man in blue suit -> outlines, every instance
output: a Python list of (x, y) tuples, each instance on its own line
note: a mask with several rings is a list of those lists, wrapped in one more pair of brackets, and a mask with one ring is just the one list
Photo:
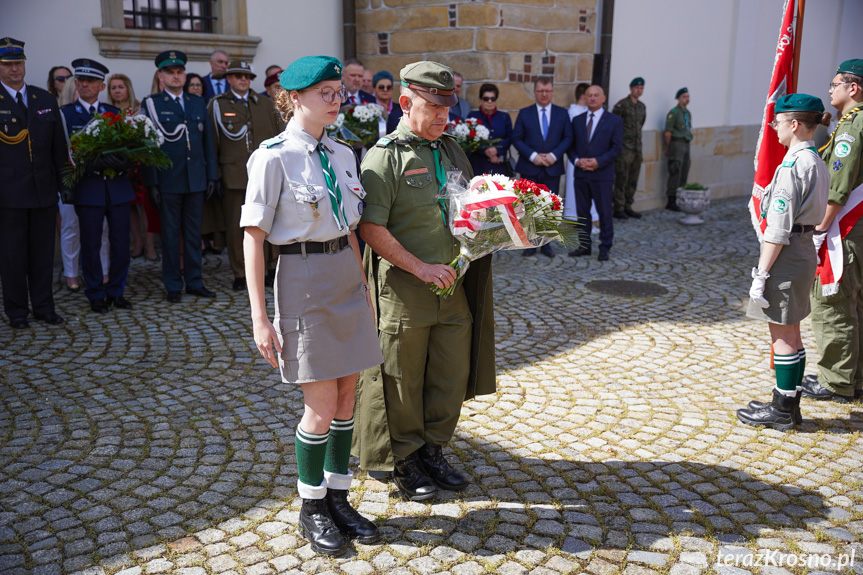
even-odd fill
[(591, 85), (586, 92), (587, 111), (572, 119), (573, 144), (568, 153), (570, 159), (574, 165), (573, 173), (576, 205), (578, 214), (580, 247), (568, 254), (573, 257), (591, 255), (590, 220), (588, 216), (592, 200), (595, 204), (600, 220), (599, 248), (599, 261), (608, 260), (613, 238), (613, 206), (614, 160), (621, 153), (623, 138), (623, 124), (621, 118), (604, 110), (602, 106), (605, 101), (604, 89), (597, 85)]
[[(126, 171), (132, 166), (121, 154), (108, 154), (100, 157), (91, 165), (76, 188), (64, 194), (63, 203), (73, 203), (79, 220), (82, 268), (86, 285), (84, 292), (94, 313), (106, 313), (112, 308), (131, 309), (132, 305), (123, 296), (130, 263), (130, 202), (136, 197)], [(99, 93), (105, 89), (104, 79), (109, 69), (93, 59), (76, 59), (72, 63), (79, 100), (61, 108), (66, 128), (70, 136), (85, 128), (94, 118), (108, 112), (119, 115), (119, 108), (98, 102)], [(100, 255), (104, 220), (108, 222), (110, 252), (109, 281), (104, 285)], [(118, 174), (111, 178), (101, 172), (109, 167)]]
[(352, 58), (347, 60), (343, 63), (344, 69), (342, 73), (343, 84), (349, 95), (342, 106), (365, 104), (366, 103), (375, 103), (376, 99), (374, 95), (362, 90), (361, 87), (365, 70), (363, 63), (357, 59)]
[(206, 103), (213, 97), (226, 92), (229, 88), (226, 80), (224, 76), (229, 62), (229, 56), (224, 50), (215, 50), (211, 55), (210, 62), (211, 72), (202, 78), (203, 84), (203, 96)]
[[(144, 170), (144, 180), (151, 203), (161, 212), (163, 255), (163, 279), (169, 303), (178, 303), (181, 299), (181, 291), (184, 284), (187, 294), (210, 298), (216, 295), (204, 286), (201, 275), (201, 229), (204, 200), (220, 193), (216, 156), (205, 101), (201, 97), (184, 93), (186, 54), (176, 50), (161, 53), (156, 57), (155, 62), (165, 89), (162, 93), (144, 98), (141, 111), (150, 118), (165, 137), (162, 149), (172, 161), (172, 167), (162, 170), (148, 168)], [(181, 230), (184, 244), (183, 265), (181, 270), (179, 244)]]
[[(553, 81), (551, 77), (541, 76), (536, 80), (534, 88), (536, 104), (519, 110), (512, 136), (512, 142), (520, 154), (516, 169), (522, 177), (547, 186), (553, 193), (558, 194), (560, 179), (564, 172), (564, 155), (571, 145), (573, 137), (567, 111), (561, 107), (551, 104), (553, 93)], [(553, 258), (554, 253), (550, 245), (546, 244), (540, 249), (544, 255)], [(537, 251), (534, 247), (523, 251), (523, 256), (531, 256)]]

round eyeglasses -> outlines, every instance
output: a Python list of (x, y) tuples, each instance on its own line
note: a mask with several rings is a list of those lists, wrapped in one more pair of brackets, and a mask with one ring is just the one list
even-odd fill
[(322, 98), (325, 103), (333, 103), (337, 101), (344, 104), (347, 100), (348, 94), (344, 87), (338, 90), (327, 87), (323, 88), (311, 88), (320, 92)]

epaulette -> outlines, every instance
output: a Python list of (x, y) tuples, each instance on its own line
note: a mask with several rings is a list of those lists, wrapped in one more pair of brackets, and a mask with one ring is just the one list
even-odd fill
[(62, 110), (68, 108), (75, 105), (75, 102), (73, 102), (60, 106), (59, 109)]
[(797, 159), (795, 156), (794, 158), (793, 158), (789, 160), (785, 160), (781, 163), (781, 167), (793, 167)]
[(394, 141), (394, 140), (387, 137), (382, 137), (376, 142), (375, 146), (378, 147), (385, 148)]
[(259, 147), (262, 148), (271, 148), (282, 143), (284, 140), (283, 134), (280, 134), (272, 138), (262, 141)]
[(232, 92), (228, 91), (227, 91), (220, 94), (214, 96), (209, 100), (216, 99), (221, 99), (225, 98), (229, 96), (233, 97), (233, 96)]
[(346, 141), (342, 139), (330, 136), (330, 139), (349, 148), (353, 149), (351, 145)]

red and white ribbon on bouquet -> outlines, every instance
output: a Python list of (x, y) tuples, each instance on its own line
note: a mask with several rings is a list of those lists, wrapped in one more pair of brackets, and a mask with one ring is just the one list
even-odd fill
[[(466, 203), (453, 222), (454, 234), (459, 235), (477, 231), (483, 227), (483, 222), (473, 217), (474, 212), (488, 208), (496, 208), (501, 216), (501, 220), (513, 243), (521, 247), (527, 248), (531, 247), (529, 240), (515, 213), (513, 203), (517, 201), (517, 195), (489, 177), (483, 176), (474, 179), (470, 189), (472, 201)], [(485, 185), (488, 191), (478, 193), (477, 189)]]

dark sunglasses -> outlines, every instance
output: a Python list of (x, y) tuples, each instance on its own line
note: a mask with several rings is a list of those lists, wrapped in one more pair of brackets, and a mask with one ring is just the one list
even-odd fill
[(65, 76), (54, 76), (54, 81), (58, 81), (62, 83), (63, 83), (67, 80), (72, 77), (71, 75), (67, 75)]
[(376, 88), (384, 91), (388, 91), (393, 89), (393, 86), (391, 85), (380, 85)]
[(497, 97), (482, 97), (482, 101), (489, 102), (495, 102), (497, 99)]

